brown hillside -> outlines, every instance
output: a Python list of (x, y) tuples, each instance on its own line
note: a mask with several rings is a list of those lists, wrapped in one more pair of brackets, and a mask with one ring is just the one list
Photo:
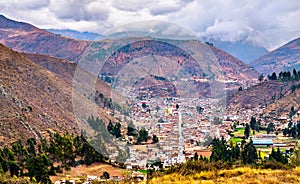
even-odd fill
[(296, 71), (300, 69), (300, 38), (297, 38), (267, 54), (257, 59), (250, 64), (252, 66), (258, 71), (265, 74), (266, 75), (271, 75), (272, 71), (278, 73), (282, 71), (292, 71), (295, 67)]
[(231, 79), (239, 81), (248, 83), (249, 86), (250, 84), (250, 83), (254, 81), (258, 78), (259, 74), (258, 72), (251, 68), (246, 64), (229, 54), (220, 49), (217, 48), (213, 46), (211, 46), (209, 47), (213, 50), (212, 51), (218, 60), (220, 65), (225, 73), (225, 76)]
[[(86, 41), (75, 40), (53, 34), (44, 30), (35, 27), (29, 24), (15, 21), (8, 19), (4, 16), (0, 16), (0, 42), (18, 51), (33, 53), (45, 54), (77, 62), (81, 59), (87, 56), (89, 62), (92, 61), (100, 63), (105, 62), (103, 56), (111, 50), (115, 50), (120, 45), (125, 42), (132, 43), (115, 53), (110, 59), (114, 60), (113, 63), (120, 62), (118, 59), (135, 59), (133, 58), (154, 54), (172, 59), (172, 60), (181, 62), (185, 60), (193, 61), (191, 58), (186, 58), (186, 52), (174, 47), (171, 41), (157, 40), (155, 41), (148, 38), (130, 38), (122, 40), (105, 40), (93, 43)], [(219, 62), (226, 80), (236, 80), (239, 82), (234, 82), (229, 87), (247, 86), (257, 79), (258, 73), (245, 64), (232, 56), (221, 50), (211, 46), (211, 49)], [(208, 46), (203, 43), (196, 41), (190, 41), (174, 41), (175, 45), (184, 48), (188, 48), (194, 50), (194, 48), (203, 48), (202, 51), (206, 50)], [(207, 71), (215, 67), (213, 63), (206, 63), (202, 67)], [(200, 72), (195, 70), (193, 63), (186, 68), (192, 73), (198, 73)], [(165, 44), (170, 41), (171, 44)], [(116, 71), (107, 71), (113, 73)], [(127, 60), (122, 61), (127, 63)], [(111, 70), (114, 70), (110, 67)]]
[[(26, 53), (22, 53), (23, 55), (38, 65), (56, 74), (62, 78), (66, 82), (70, 85), (72, 86), (74, 82), (81, 82), (79, 81), (74, 81), (74, 73), (75, 75), (76, 70), (80, 70), (80, 73), (86, 75), (85, 78), (95, 78), (91, 74), (80, 69), (76, 64), (64, 59), (61, 59), (53, 57), (47, 55), (37, 54)], [(111, 88), (106, 83), (99, 79), (96, 83), (95, 88), (95, 90), (99, 91), (99, 93), (102, 93), (106, 98), (110, 98), (111, 94)]]
[[(292, 106), (294, 107), (295, 111), (299, 111), (300, 109), (300, 89), (296, 89), (295, 91), (291, 91), (291, 90), (282, 98), (278, 100), (271, 104), (264, 110), (265, 114), (269, 114), (271, 112), (275, 112), (275, 113), (277, 117), (286, 116), (288, 117), (289, 114)], [(299, 80), (298, 82), (295, 82), (295, 84), (299, 84)]]
[(294, 91), (291, 90), (291, 86), (294, 85), (298, 86), (300, 82), (298, 81), (281, 82), (277, 81), (265, 81), (233, 94), (230, 94), (227, 100), (227, 104), (230, 111), (237, 112), (242, 112), (246, 110), (250, 109), (254, 110), (255, 108), (259, 108), (263, 109), (263, 116), (265, 120), (270, 121), (274, 118), (279, 118), (283, 116), (289, 117), (291, 110), (292, 105), (296, 111), (300, 111), (300, 89), (298, 88)]
[(227, 104), (231, 110), (235, 110), (252, 109), (258, 107), (265, 107), (274, 102), (284, 97), (289, 91), (292, 84), (291, 82), (266, 81), (263, 82), (258, 84), (250, 87), (241, 91), (229, 95)]
[[(46, 129), (50, 129), (56, 132), (79, 132), (78, 125), (85, 126), (84, 122), (87, 117), (92, 114), (96, 116), (100, 114), (106, 123), (111, 117), (85, 97), (76, 91), (72, 91), (72, 87), (68, 82), (68, 76), (64, 79), (59, 75), (53, 73), (38, 65), (26, 58), (22, 55), (0, 44), (0, 105), (1, 109), (0, 118), (0, 144), (7, 144), (17, 139), (25, 139), (32, 136), (40, 137)], [(73, 108), (72, 100), (80, 102), (81, 115), (79, 122), (75, 117), (73, 112), (77, 107)]]
[(81, 55), (85, 48), (89, 43), (88, 41), (81, 41), (59, 36), (44, 30), (35, 27), (29, 24), (15, 21), (8, 19), (2, 15), (0, 15), (0, 43), (1, 43), (17, 51), (21, 51), (33, 53), (37, 53), (50, 55), (55, 57), (62, 58), (74, 61)]

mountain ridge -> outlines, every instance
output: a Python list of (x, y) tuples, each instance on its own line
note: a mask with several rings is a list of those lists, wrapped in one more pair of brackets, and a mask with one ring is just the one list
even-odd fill
[(297, 38), (292, 40), (280, 47), (261, 57), (250, 63), (250, 65), (254, 67), (257, 71), (266, 75), (271, 75), (273, 71), (274, 72), (278, 73), (282, 71), (292, 71), (295, 67), (296, 71), (300, 69), (300, 38)]
[(36, 27), (27, 23), (19, 22), (9, 19), (2, 15), (0, 18), (0, 43), (1, 43), (17, 51), (34, 53), (45, 54), (60, 58), (63, 58), (71, 61), (75, 61), (82, 53), (84, 49), (88, 46), (89, 42), (87, 41), (81, 41), (69, 38), (63, 38), (47, 31)]
[[(78, 83), (81, 81), (71, 80), (72, 75), (64, 74), (65, 70), (57, 70), (57, 74), (47, 69), (47, 66), (40, 66), (35, 63), (43, 64), (43, 61), (35, 62), (28, 59), (28, 54), (19, 53), (1, 44), (0, 49), (1, 53), (0, 58), (0, 103), (2, 108), (0, 118), (0, 129), (1, 133), (0, 140), (0, 144), (8, 144), (18, 139), (26, 140), (30, 137), (42, 138), (46, 131), (52, 131), (62, 133), (79, 133), (81, 128), (89, 128), (85, 122), (90, 115), (98, 116), (100, 113), (102, 120), (106, 123), (113, 119), (101, 106), (95, 104), (81, 93), (72, 87), (73, 82)], [(83, 109), (80, 116), (73, 114), (77, 107), (71, 102), (74, 100), (81, 103)], [(96, 89), (106, 90), (111, 89), (100, 80), (96, 85)], [(52, 59), (59, 64), (62, 60), (57, 59), (46, 56), (36, 56), (35, 60), (40, 60), (44, 57)], [(63, 62), (68, 62), (71, 66), (75, 64), (65, 61)], [(110, 94), (109, 90), (105, 95)], [(31, 58), (35, 57), (31, 53)], [(91, 93), (93, 92), (91, 88)]]
[(268, 53), (269, 51), (263, 47), (256, 46), (251, 43), (245, 42), (247, 41), (242, 42), (242, 41), (235, 42), (223, 41), (212, 39), (205, 39), (204, 37), (204, 40), (207, 40), (211, 43), (218, 48), (219, 48), (237, 58), (243, 62), (249, 65), (251, 62)]

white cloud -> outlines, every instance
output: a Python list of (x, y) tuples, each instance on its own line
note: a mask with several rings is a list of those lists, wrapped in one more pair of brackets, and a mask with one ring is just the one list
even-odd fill
[(145, 20), (161, 20), (174, 22), (188, 28), (202, 36), (209, 37), (216, 37), (223, 40), (232, 41), (247, 40), (259, 45), (265, 46), (269, 49), (273, 49), (294, 38), (300, 36), (300, 0), (292, 0), (288, 1), (284, 0), (268, 1), (254, 0), (250, 1), (230, 0), (226, 1), (220, 0), (212, 0), (208, 1), (196, 0), (128, 0), (25, 0), (21, 1), (15, 0), (0, 0), (0, 12), (6, 16), (16, 20), (28, 22), (42, 28), (64, 28), (75, 29), (81, 31), (94, 31), (100, 33), (105, 32), (112, 28), (128, 23)]
[(50, 0), (21, 0), (23, 1), (17, 0), (1, 0), (0, 7), (5, 6), (8, 8), (16, 9), (25, 10), (30, 10), (39, 9), (48, 6), (50, 2)]
[(123, 11), (135, 12), (140, 11), (144, 9), (156, 1), (150, 0), (112, 0), (111, 3), (112, 6), (117, 9)]
[(150, 11), (153, 16), (169, 14), (170, 13), (178, 11), (183, 8), (186, 4), (184, 4), (188, 2), (184, 2), (175, 0), (167, 0), (163, 1), (159, 1), (154, 4), (150, 7)]

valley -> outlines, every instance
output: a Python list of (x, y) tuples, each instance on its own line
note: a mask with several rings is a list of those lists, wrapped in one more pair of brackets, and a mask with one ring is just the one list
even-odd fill
[[(248, 46), (259, 52), (254, 61), (245, 63), (210, 43), (195, 39), (174, 39), (150, 36), (117, 38), (104, 36), (95, 41), (90, 39), (80, 40), (63, 36), (58, 32), (52, 33), (27, 23), (15, 21), (0, 15), (0, 171), (0, 181), (54, 183), (122, 183), (135, 182), (166, 183), (174, 182), (197, 183), (235, 183), (266, 183), (299, 182), (300, 149), (298, 144), (300, 139), (300, 71), (297, 63), (299, 59), (299, 37), (269, 53), (261, 47)], [(66, 30), (65, 33), (80, 34), (72, 30)], [(99, 36), (87, 32), (88, 36)], [(251, 181), (243, 182), (250, 177)], [(292, 174), (285, 177), (288, 172)]]

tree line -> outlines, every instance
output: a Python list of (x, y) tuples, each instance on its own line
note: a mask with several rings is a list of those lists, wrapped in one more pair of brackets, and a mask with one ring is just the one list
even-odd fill
[[(22, 177), (26, 176), (30, 178), (30, 180), (42, 183), (51, 183), (49, 176), (58, 173), (63, 172), (63, 169), (69, 170), (72, 167), (83, 164), (91, 165), (94, 162), (104, 162), (105, 158), (100, 154), (90, 145), (82, 134), (74, 136), (67, 133), (63, 135), (57, 133), (51, 134), (50, 139), (43, 139), (38, 141), (34, 138), (30, 138), (23, 142), (19, 140), (15, 142), (10, 146), (5, 146), (0, 149), (0, 173), (4, 174), (7, 173), (12, 177)], [(54, 162), (59, 164), (56, 166), (53, 165)], [(79, 160), (75, 160), (75, 158), (80, 158)]]
[(278, 76), (274, 71), (271, 75), (268, 75), (268, 79), (271, 80), (289, 81), (295, 80), (299, 80), (300, 78), (300, 71), (298, 71), (294, 68), (292, 73), (289, 71), (283, 71), (279, 72)]
[(150, 172), (149, 178), (153, 177), (157, 175), (159, 176), (164, 174), (179, 173), (182, 175), (193, 175), (203, 171), (216, 171), (226, 169), (232, 169), (238, 167), (250, 166), (250, 167), (266, 169), (288, 169), (293, 168), (300, 165), (300, 146), (296, 144), (295, 148), (290, 151), (293, 155), (288, 156), (282, 152), (279, 148), (272, 148), (271, 153), (268, 158), (262, 159), (260, 154), (253, 145), (251, 140), (247, 143), (244, 139), (240, 145), (227, 142), (224, 138), (220, 139), (214, 138), (211, 144), (212, 148), (212, 155), (208, 158), (202, 156), (198, 156), (196, 152), (193, 158), (184, 163), (173, 165), (169, 168), (165, 169), (162, 169), (158, 172)]

